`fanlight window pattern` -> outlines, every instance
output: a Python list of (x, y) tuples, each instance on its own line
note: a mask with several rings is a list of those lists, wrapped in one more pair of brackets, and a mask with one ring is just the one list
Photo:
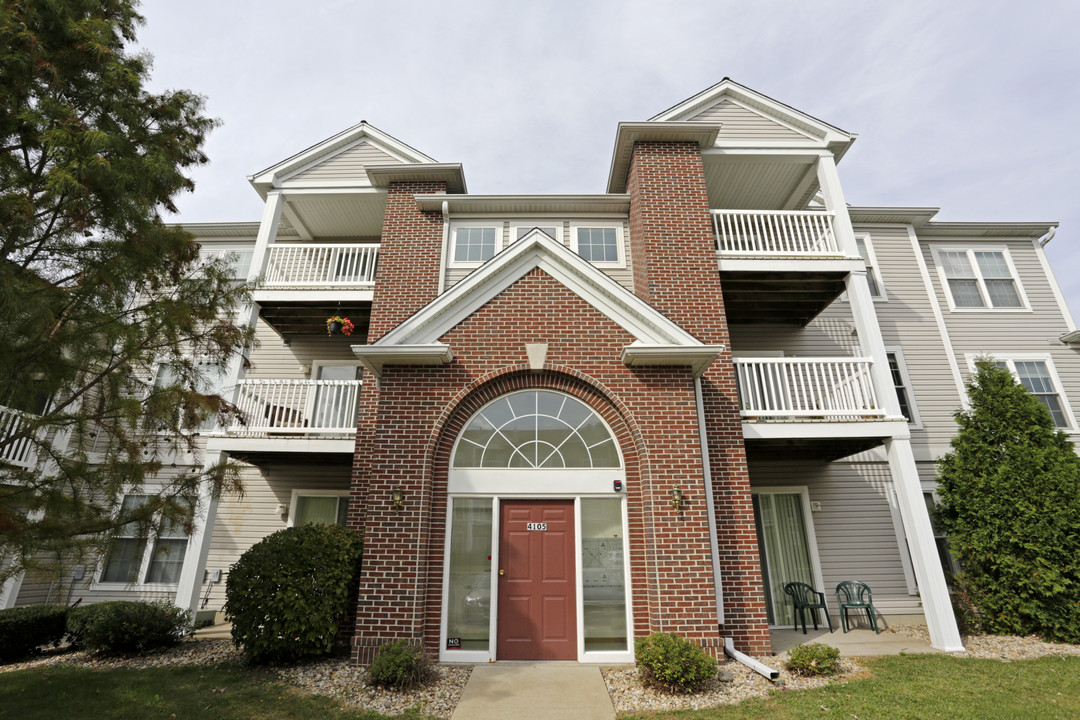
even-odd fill
[(505, 396), (488, 405), (470, 419), (459, 440), (453, 461), (454, 468), (514, 468), (519, 469), (614, 468), (621, 467), (618, 449), (609, 429), (597, 414), (583, 403), (571, 397), (551, 391), (524, 391)]

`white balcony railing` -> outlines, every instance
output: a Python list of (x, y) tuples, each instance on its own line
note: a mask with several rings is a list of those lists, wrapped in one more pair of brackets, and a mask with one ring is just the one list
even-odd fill
[(333, 244), (273, 244), (269, 248), (267, 263), (261, 286), (265, 288), (305, 288), (338, 287), (360, 288), (372, 286), (374, 282), (379, 245)]
[(237, 404), (247, 423), (235, 422), (225, 431), (230, 435), (301, 434), (350, 434), (355, 432), (357, 420), (357, 400), (361, 384), (360, 380), (297, 380), (275, 379), (246, 379), (239, 382)]
[[(35, 458), (32, 438), (24, 437), (0, 447), (0, 461), (26, 469), (32, 468)], [(2, 406), (0, 406), (0, 440), (9, 438), (17, 434), (25, 428), (31, 416), (26, 413)]]
[(883, 417), (885, 413), (877, 401), (870, 373), (871, 359), (860, 358), (735, 358), (735, 364), (741, 412), (744, 418), (765, 418), (873, 419)]
[(746, 256), (809, 256), (840, 255), (833, 228), (833, 213), (818, 211), (766, 211), (744, 210), (711, 210), (716, 238), (716, 248), (719, 253)]

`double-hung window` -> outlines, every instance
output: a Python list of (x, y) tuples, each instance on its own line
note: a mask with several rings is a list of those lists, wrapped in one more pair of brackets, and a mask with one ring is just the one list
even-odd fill
[[(182, 527), (161, 519), (151, 542), (141, 532), (136, 522), (127, 523), (117, 534), (105, 559), (100, 578), (101, 583), (178, 584), (187, 548), (188, 540)], [(142, 494), (129, 494), (122, 499), (120, 514), (128, 514), (146, 504), (150, 496)]]
[(886, 354), (893, 383), (902, 414), (913, 426), (921, 426), (910, 379), (901, 349), (897, 347), (886, 347)]
[[(1055, 427), (1068, 430), (1074, 430), (1077, 426), (1070, 407), (1062, 391), (1062, 386), (1051, 359), (1048, 355), (1038, 355), (1020, 354), (1010, 355), (995, 353), (991, 358), (998, 366), (1008, 369), (1016, 379), (1021, 384), (1043, 404), (1051, 414)], [(967, 355), (969, 371), (974, 372), (977, 356)]]
[(599, 267), (618, 267), (625, 265), (623, 242), (622, 223), (587, 221), (576, 221), (571, 223), (571, 247), (583, 259)]
[(955, 311), (988, 310), (1028, 310), (1027, 301), (1007, 248), (1002, 246), (984, 247), (962, 247), (934, 246), (933, 250), (941, 280), (951, 309)]

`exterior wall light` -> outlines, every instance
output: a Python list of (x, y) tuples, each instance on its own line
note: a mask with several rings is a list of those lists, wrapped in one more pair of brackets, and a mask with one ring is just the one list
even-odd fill
[(681, 488), (675, 487), (671, 492), (671, 505), (677, 512), (681, 512), (683, 501), (683, 492)]
[(393, 507), (400, 512), (404, 507), (404, 491), (400, 488), (394, 488), (391, 492), (390, 500)]

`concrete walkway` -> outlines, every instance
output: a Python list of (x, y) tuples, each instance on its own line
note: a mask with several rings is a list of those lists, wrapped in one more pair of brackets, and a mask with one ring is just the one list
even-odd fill
[(451, 720), (507, 720), (544, 720), (566, 718), (577, 720), (614, 720), (615, 712), (598, 666), (554, 663), (500, 663), (475, 666)]
[(772, 648), (775, 653), (785, 652), (798, 643), (822, 643), (839, 649), (842, 656), (865, 656), (896, 655), (902, 653), (920, 653), (939, 652), (930, 646), (929, 642), (884, 631), (876, 634), (871, 629), (852, 629), (847, 634), (838, 629), (830, 633), (827, 628), (816, 630), (809, 628), (805, 636), (800, 629), (799, 631), (775, 629), (771, 631)]

